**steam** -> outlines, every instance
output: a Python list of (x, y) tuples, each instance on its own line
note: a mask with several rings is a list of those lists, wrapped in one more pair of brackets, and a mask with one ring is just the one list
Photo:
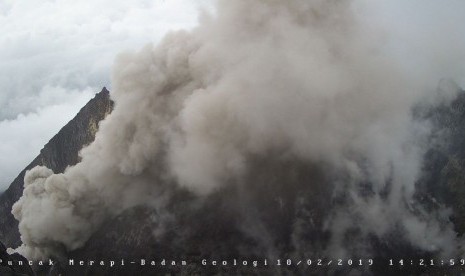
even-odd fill
[[(415, 183), (419, 176), (429, 127), (426, 123), (414, 122), (411, 113), (412, 107), (425, 96), (423, 83), (410, 80), (403, 68), (382, 51), (383, 47), (371, 30), (359, 23), (349, 1), (306, 1), (224, 0), (219, 2), (215, 15), (203, 13), (198, 27), (189, 32), (181, 31), (167, 35), (159, 45), (148, 45), (139, 52), (122, 54), (115, 63), (112, 97), (115, 102), (114, 111), (101, 124), (94, 143), (81, 151), (82, 162), (60, 174), (54, 174), (47, 168), (37, 167), (26, 173), (24, 194), (11, 211), (18, 222), (23, 244), (17, 251), (32, 259), (57, 255), (81, 247), (104, 221), (133, 206), (147, 204), (163, 210), (163, 203), (170, 200), (169, 192), (182, 187), (203, 198), (229, 185), (234, 185), (255, 171), (253, 156), (280, 161), (276, 154), (306, 164), (310, 167), (321, 166), (337, 173), (329, 186), (334, 187), (333, 198), (342, 198), (341, 205), (328, 216), (324, 226), (332, 235), (328, 252), (342, 257), (349, 249), (340, 245), (347, 229), (360, 228), (364, 236), (371, 234), (381, 237), (400, 226), (412, 244), (427, 251), (455, 254), (457, 238), (447, 220), (447, 209), (442, 209), (436, 213), (425, 212), (414, 200)], [(367, 195), (359, 191), (368, 184), (371, 194)]]

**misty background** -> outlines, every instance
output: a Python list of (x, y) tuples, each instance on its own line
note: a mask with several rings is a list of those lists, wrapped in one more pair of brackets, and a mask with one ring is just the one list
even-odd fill
[[(1, 0), (0, 5), (0, 122), (0, 192), (7, 188), (16, 175), (37, 155), (44, 144), (97, 92), (105, 85), (111, 90), (110, 75), (115, 56), (122, 51), (135, 50), (150, 42), (156, 43), (168, 30), (189, 29), (196, 25), (199, 8), (210, 9), (212, 1), (167, 0), (163, 1), (111, 1), (105, 0), (91, 1), (15, 1)], [(355, 1), (358, 14), (367, 25), (385, 31), (377, 33), (385, 42), (385, 46), (391, 54), (408, 68), (412, 78), (424, 76), (422, 71), (426, 70), (432, 74), (431, 79), (423, 80), (433, 87), (442, 78), (452, 78), (463, 87), (465, 83), (463, 60), (465, 45), (465, 18), (463, 14), (465, 3), (461, 1), (360, 1)], [(423, 58), (433, 56), (437, 59)]]

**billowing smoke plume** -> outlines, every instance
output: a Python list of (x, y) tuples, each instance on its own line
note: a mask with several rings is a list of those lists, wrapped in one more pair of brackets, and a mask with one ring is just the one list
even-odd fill
[[(115, 65), (111, 97), (115, 102), (115, 109), (101, 125), (95, 141), (81, 152), (82, 162), (60, 174), (54, 174), (47, 168), (37, 167), (27, 172), (23, 197), (13, 206), (13, 214), (18, 220), (23, 245), (17, 250), (30, 258), (40, 258), (79, 248), (105, 220), (134, 205), (147, 204), (161, 209), (174, 189), (184, 188), (201, 198), (229, 185), (235, 185), (255, 172), (256, 160), (295, 160), (312, 168), (324, 168), (332, 176), (324, 179), (334, 190), (327, 200), (337, 199), (339, 205), (332, 210), (323, 225), (332, 234), (327, 251), (342, 256), (347, 248), (341, 245), (348, 230), (356, 228), (362, 232), (361, 238), (371, 235), (381, 236), (400, 227), (411, 244), (427, 251), (455, 253), (456, 236), (447, 221), (447, 209), (440, 209), (431, 213), (416, 205), (413, 197), (429, 128), (427, 124), (412, 120), (412, 107), (423, 94), (423, 84), (408, 80), (408, 75), (388, 55), (384, 55), (374, 33), (357, 22), (350, 1), (220, 0), (215, 15), (203, 14), (198, 27), (188, 32), (171, 33), (157, 46), (148, 45), (137, 53), (120, 55)], [(271, 165), (267, 172), (265, 161), (260, 170), (273, 175)]]

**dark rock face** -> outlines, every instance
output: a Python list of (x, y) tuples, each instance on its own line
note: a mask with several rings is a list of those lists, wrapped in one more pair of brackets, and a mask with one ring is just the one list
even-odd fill
[(27, 170), (39, 165), (46, 166), (51, 169), (56, 173), (61, 173), (69, 166), (79, 162), (79, 158), (78, 154), (81, 148), (94, 140), (96, 132), (98, 128), (98, 124), (104, 117), (112, 111), (113, 104), (109, 96), (109, 92), (105, 87), (103, 90), (99, 93), (82, 108), (76, 116), (53, 137), (44, 147), (39, 154), (16, 178), (5, 192), (0, 195), (0, 239), (7, 247), (18, 247), (21, 243), (18, 228), (18, 223), (11, 213), (12, 206), (22, 195), (24, 183), (24, 176)]
[[(118, 216), (109, 220), (95, 233), (82, 248), (68, 253), (68, 258), (76, 260), (95, 260), (116, 261), (117, 265), (113, 267), (96, 265), (81, 267), (62, 264), (61, 272), (67, 275), (156, 275), (173, 273), (183, 275), (223, 274), (228, 275), (257, 275), (274, 275), (279, 271), (274, 264), (263, 265), (266, 257), (272, 255), (277, 258), (291, 258), (295, 249), (293, 239), (309, 242), (313, 248), (306, 248), (305, 244), (299, 244), (299, 250), (319, 253), (327, 240), (327, 234), (322, 230), (323, 218), (329, 209), (330, 190), (323, 174), (316, 168), (308, 167), (305, 163), (293, 160), (282, 160), (278, 161), (256, 158), (254, 161), (259, 169), (241, 178), (241, 182), (224, 188), (210, 195), (205, 199), (199, 199), (188, 192), (181, 189), (174, 190), (166, 209), (172, 216), (171, 220), (162, 220), (164, 224), (160, 233), (154, 234), (155, 230), (160, 229), (159, 220), (160, 214), (154, 209), (147, 206), (140, 206), (127, 210)], [(206, 267), (201, 264), (203, 259), (222, 261), (227, 260), (230, 266)], [(250, 264), (256, 259), (258, 267), (237, 265), (231, 266), (235, 257), (239, 263), (246, 259)], [(293, 267), (283, 267), (280, 272), (297, 276), (299, 272)], [(309, 222), (301, 229), (310, 230), (304, 233), (298, 233), (295, 223)], [(155, 261), (156, 265), (139, 265), (142, 258), (148, 263)], [(127, 263), (123, 266), (118, 265), (122, 258)], [(185, 266), (178, 264), (183, 260), (187, 262)], [(268, 173), (271, 166), (275, 173)], [(169, 265), (173, 261), (177, 262), (176, 266)], [(168, 265), (160, 265), (164, 259)]]
[[(202, 266), (202, 260), (227, 260), (230, 264), (236, 256), (246, 260), (256, 260), (263, 262), (264, 256), (274, 256), (275, 260), (317, 258), (323, 256), (330, 234), (324, 228), (324, 219), (337, 202), (331, 199), (331, 181), (324, 169), (297, 161), (266, 157), (268, 159), (255, 158), (253, 167), (258, 169), (243, 177), (240, 183), (221, 189), (200, 202), (188, 192), (181, 190), (173, 191), (173, 197), (166, 207), (174, 219), (163, 226), (163, 233), (154, 235), (153, 231), (158, 228), (158, 212), (150, 207), (142, 206), (127, 210), (118, 216), (110, 219), (90, 238), (83, 248), (70, 252), (68, 258), (76, 260), (103, 260), (108, 263), (104, 266), (70, 266), (62, 262), (56, 268), (56, 272), (71, 275), (154, 275), (162, 273), (174, 273), (182, 275), (221, 274), (267, 275), (276, 274), (291, 275), (326, 274), (345, 275), (350, 272), (362, 275), (390, 275), (394, 273), (413, 275), (459, 273), (461, 268), (405, 266), (389, 267), (385, 265), (357, 268), (324, 267), (308, 271), (293, 267), (258, 264), (258, 269), (251, 266)], [(465, 91), (450, 105), (430, 109), (424, 118), (434, 122), (434, 135), (443, 142), (432, 149), (425, 155), (424, 176), (418, 183), (418, 196), (438, 199), (455, 210), (453, 221), (458, 232), (465, 232), (465, 205), (462, 200), (465, 196), (465, 138)], [(428, 260), (434, 256), (413, 247), (399, 236), (394, 235), (383, 240), (375, 237), (369, 242), (376, 251), (375, 263), (386, 263), (394, 256), (405, 259)], [(155, 266), (137, 264), (142, 260), (155, 261)], [(161, 265), (162, 260), (178, 262), (176, 266)], [(110, 259), (117, 263), (114, 268), (107, 266)], [(187, 260), (187, 266), (179, 265), (180, 260)], [(117, 264), (122, 258), (127, 263), (123, 266)], [(136, 261), (132, 266), (129, 261)]]
[[(306, 270), (290, 266), (275, 266), (276, 259), (316, 259), (323, 256), (331, 235), (324, 227), (325, 219), (329, 212), (337, 203), (338, 198), (332, 198), (331, 174), (321, 167), (277, 155), (272, 158), (251, 157), (255, 170), (243, 176), (236, 184), (221, 189), (201, 200), (175, 185), (170, 185), (169, 202), (165, 208), (174, 217), (170, 220), (161, 220), (162, 215), (149, 206), (137, 206), (109, 219), (91, 237), (83, 247), (68, 253), (67, 260), (58, 261), (43, 275), (154, 275), (174, 273), (182, 275), (224, 274), (263, 275), (296, 275), (323, 274), (346, 275), (350, 272), (360, 275), (389, 275), (396, 274), (411, 275), (460, 273), (460, 268), (404, 266), (398, 267), (374, 266), (370, 268), (366, 266), (356, 271), (345, 268), (330, 267)], [(434, 129), (431, 139), (439, 142), (425, 154), (424, 174), (417, 184), (418, 198), (424, 198), (425, 204), (436, 204), (433, 199), (454, 209), (452, 220), (459, 235), (465, 233), (465, 138), (465, 92), (461, 92), (456, 100), (450, 104), (427, 110), (418, 116), (433, 123)], [(45, 165), (58, 173), (79, 161), (78, 151), (93, 140), (99, 123), (113, 109), (108, 92), (104, 89), (80, 111), (78, 115), (59, 132), (44, 148), (41, 153), (15, 180), (10, 187), (0, 198), (0, 214), (7, 214), (0, 218), (0, 240), (12, 247), (20, 244), (17, 223), (10, 213), (12, 204), (22, 195), (24, 171), (38, 165)], [(434, 258), (431, 254), (414, 248), (405, 240), (394, 234), (384, 240), (374, 237), (369, 242), (378, 252), (374, 262), (395, 257), (416, 260)], [(258, 269), (251, 266), (232, 266), (233, 259), (238, 257), (238, 262), (245, 260), (259, 260)], [(229, 266), (201, 266), (202, 259), (229, 261)], [(97, 262), (104, 261), (106, 265), (69, 265), (69, 258), (76, 262), (93, 260)], [(160, 229), (160, 221), (164, 223), (162, 233), (154, 233), (154, 229)], [(264, 256), (273, 256), (268, 261), (268, 266), (263, 266)], [(145, 266), (139, 265), (143, 258), (146, 262)], [(185, 267), (179, 263), (183, 260), (187, 261)], [(115, 262), (114, 267), (110, 267), (110, 260)], [(172, 261), (176, 262), (177, 266), (169, 266)], [(164, 259), (168, 265), (160, 265)], [(126, 265), (120, 265), (123, 258)], [(149, 265), (152, 260), (156, 266)], [(348, 237), (348, 243), (354, 242)]]

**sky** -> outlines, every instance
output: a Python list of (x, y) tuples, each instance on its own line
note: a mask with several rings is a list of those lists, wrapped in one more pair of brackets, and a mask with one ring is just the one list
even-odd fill
[[(99, 0), (90, 1), (62, 0), (0, 0), (0, 192), (5, 189), (26, 165), (30, 163), (40, 150), (78, 111), (90, 98), (104, 86), (111, 90), (111, 68), (117, 54), (126, 51), (136, 51), (148, 43), (157, 43), (169, 30), (190, 29), (196, 25), (199, 9), (211, 9), (211, 0), (135, 0), (131, 1)], [(356, 0), (354, 6), (362, 21), (379, 30), (380, 36), (385, 37), (386, 47), (396, 59), (402, 60), (412, 73), (410, 77), (425, 76), (420, 72), (424, 69), (434, 73), (427, 83), (434, 86), (440, 78), (451, 78), (457, 81), (461, 86), (465, 86), (465, 47), (465, 1), (455, 0), (440, 1), (428, 0), (403, 0), (381, 1)]]

